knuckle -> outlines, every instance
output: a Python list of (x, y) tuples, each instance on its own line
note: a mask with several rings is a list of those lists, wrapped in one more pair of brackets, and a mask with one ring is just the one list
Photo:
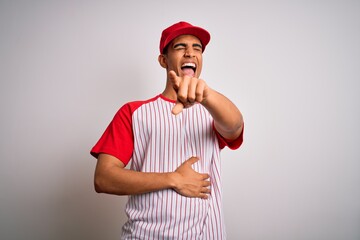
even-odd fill
[(189, 103), (190, 102), (194, 102), (195, 100), (195, 96), (189, 95), (188, 98)]
[(196, 96), (196, 98), (200, 98), (202, 95), (202, 94), (198, 89), (195, 94)]
[(177, 95), (179, 101), (183, 103), (185, 103), (187, 99), (186, 95), (181, 93), (179, 93), (178, 96)]

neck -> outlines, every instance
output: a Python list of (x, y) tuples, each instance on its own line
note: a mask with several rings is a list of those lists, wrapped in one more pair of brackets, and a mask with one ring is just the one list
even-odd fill
[(162, 93), (163, 96), (169, 99), (176, 101), (177, 99), (177, 94), (175, 90), (174, 89), (171, 84), (167, 83), (166, 87)]

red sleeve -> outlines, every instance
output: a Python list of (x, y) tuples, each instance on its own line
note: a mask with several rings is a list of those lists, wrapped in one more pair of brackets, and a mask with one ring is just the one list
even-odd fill
[(117, 158), (122, 161), (126, 165), (130, 161), (133, 151), (133, 142), (132, 119), (132, 113), (130, 105), (126, 104), (116, 113), (113, 119), (110, 123), (101, 137), (95, 145), (91, 150), (91, 155), (97, 158), (100, 153), (105, 153), (113, 156)]
[(244, 124), (242, 130), (242, 131), (238, 138), (234, 140), (231, 140), (227, 139), (220, 135), (220, 134), (215, 128), (213, 124), (214, 132), (215, 130), (216, 134), (219, 142), (219, 146), (221, 150), (222, 149), (227, 146), (228, 147), (233, 150), (235, 150), (239, 148), (242, 144), (243, 142)]

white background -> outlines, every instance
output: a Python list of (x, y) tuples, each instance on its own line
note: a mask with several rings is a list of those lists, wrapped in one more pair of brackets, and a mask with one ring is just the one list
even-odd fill
[(1, 0), (0, 5), (0, 106), (1, 114), (0, 137), (0, 239), (118, 239), (125, 216), (123, 209), (127, 198), (96, 193), (93, 189), (93, 174), (96, 161), (89, 152), (119, 107), (127, 101), (151, 98), (164, 90), (165, 72), (157, 62), (159, 38), (162, 30), (173, 23), (184, 20), (206, 28), (213, 36), (205, 52), (202, 78), (212, 87), (229, 97), (242, 110), (245, 120), (245, 143), (238, 151), (223, 150), (223, 168), (224, 204), (228, 239), (263, 240), (360, 240), (360, 43), (360, 2), (347, 0), (329, 1), (138, 1), (10, 1)]

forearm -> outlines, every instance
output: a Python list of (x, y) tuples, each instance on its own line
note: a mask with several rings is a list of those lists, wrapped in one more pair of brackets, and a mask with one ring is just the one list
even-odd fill
[(214, 120), (215, 127), (220, 134), (225, 138), (232, 140), (237, 138), (241, 134), (243, 125), (243, 118), (241, 113), (237, 107), (228, 98), (212, 89), (208, 88), (208, 93), (206, 97), (203, 101), (202, 104), (209, 112), (212, 116)]
[[(118, 159), (114, 160), (112, 156), (100, 154), (99, 158), (95, 173), (95, 177), (94, 182), (95, 186), (95, 190), (100, 193), (105, 193), (119, 195), (132, 195), (139, 194), (172, 188), (174, 188), (173, 173), (153, 173), (139, 172), (131, 170), (125, 169)], [(109, 164), (109, 161), (113, 161), (113, 164)]]
[(184, 196), (189, 197), (208, 198), (207, 194), (211, 191), (207, 188), (210, 186), (209, 175), (206, 173), (200, 173), (196, 172), (192, 169), (192, 165), (200, 159), (193, 157), (187, 160), (178, 167), (174, 172), (164, 173), (150, 173), (133, 171), (133, 170), (124, 169), (124, 164), (118, 159), (113, 156), (106, 154), (101, 154), (100, 153), (95, 171), (95, 176), (94, 180), (95, 190), (99, 193), (105, 193), (119, 195), (133, 195), (162, 190), (167, 189), (171, 189)]
[(171, 173), (150, 173), (138, 172), (130, 170), (124, 169), (111, 169), (107, 174), (107, 176), (97, 177), (95, 181), (96, 188), (97, 192), (101, 192), (110, 194), (123, 195), (132, 195), (139, 194), (161, 190), (165, 189), (172, 188), (171, 181)]

